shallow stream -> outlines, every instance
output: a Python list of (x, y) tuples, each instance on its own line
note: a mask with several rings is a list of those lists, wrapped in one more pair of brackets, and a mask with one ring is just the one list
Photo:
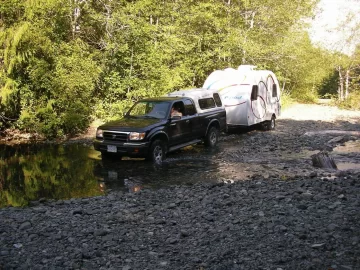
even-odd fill
[[(171, 185), (192, 184), (199, 182), (211, 182), (243, 180), (256, 173), (261, 174), (266, 178), (271, 174), (282, 175), (294, 175), (305, 171), (297, 165), (297, 160), (301, 160), (311, 168), (310, 157), (315, 151), (307, 151), (296, 153), (280, 152), (281, 159), (269, 165), (266, 157), (262, 157), (258, 160), (248, 160), (244, 162), (230, 162), (222, 160), (223, 153), (228, 152), (234, 149), (234, 141), (221, 141), (216, 149), (208, 149), (200, 145), (187, 148), (171, 154), (161, 166), (150, 163), (140, 159), (102, 160), (99, 152), (95, 151), (91, 146), (79, 144), (56, 145), (52, 144), (31, 144), (8, 145), (0, 144), (0, 207), (13, 206), (26, 206), (32, 201), (55, 199), (55, 200), (98, 196), (109, 190), (117, 190), (127, 192), (135, 192), (145, 188), (150, 188), (154, 189)], [(342, 146), (335, 148), (333, 153), (341, 159), (337, 167), (342, 170), (349, 169), (360, 169), (360, 162), (352, 163), (348, 158), (353, 153), (360, 153), (360, 141), (351, 141)]]

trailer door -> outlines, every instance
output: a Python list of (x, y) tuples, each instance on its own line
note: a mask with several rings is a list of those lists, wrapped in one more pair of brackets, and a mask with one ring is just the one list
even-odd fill
[(267, 100), (269, 107), (269, 112), (278, 114), (279, 102), (279, 89), (276, 88), (278, 87), (274, 79), (270, 74), (267, 78), (268, 97), (268, 100)]

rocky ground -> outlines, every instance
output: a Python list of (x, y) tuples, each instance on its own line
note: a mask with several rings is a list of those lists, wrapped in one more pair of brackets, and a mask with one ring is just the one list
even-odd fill
[[(224, 163), (223, 170), (231, 171), (231, 179), (215, 184), (200, 184), (168, 187), (156, 191), (144, 189), (137, 193), (110, 192), (107, 196), (61, 201), (39, 201), (26, 208), (0, 208), (0, 269), (202, 269), (335, 269), (360, 269), (360, 170), (354, 166), (360, 164), (360, 153), (356, 151), (333, 152), (334, 147), (347, 143), (353, 143), (355, 149), (360, 136), (360, 112), (344, 111), (328, 106), (298, 104), (285, 111), (278, 121), (276, 130), (271, 132), (252, 131), (232, 133), (221, 138), (220, 146), (223, 150), (214, 157)], [(313, 167), (308, 154), (322, 150), (328, 151), (338, 164), (350, 162), (356, 169), (333, 170)], [(238, 166), (255, 165), (258, 170), (248, 171), (245, 175)]]

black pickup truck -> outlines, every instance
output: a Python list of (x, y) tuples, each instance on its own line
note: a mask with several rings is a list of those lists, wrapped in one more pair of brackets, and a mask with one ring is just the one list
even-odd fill
[[(162, 162), (167, 153), (189, 145), (196, 144), (200, 142), (204, 142), (206, 146), (214, 147), (217, 144), (219, 133), (226, 128), (226, 112), (218, 93), (209, 90), (201, 89), (190, 89), (171, 93), (166, 97), (150, 98), (138, 101), (125, 115), (122, 119), (109, 122), (97, 128), (94, 144), (94, 148), (102, 153), (102, 157), (109, 156), (117, 156), (140, 157), (158, 163)], [(181, 112), (176, 116), (172, 116), (171, 112), (173, 107), (177, 108)]]

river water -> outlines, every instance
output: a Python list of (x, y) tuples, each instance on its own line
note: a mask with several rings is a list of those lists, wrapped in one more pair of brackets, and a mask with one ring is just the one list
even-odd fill
[[(254, 160), (229, 162), (223, 159), (224, 154), (238, 148), (235, 143), (238, 138), (221, 141), (215, 149), (206, 148), (201, 145), (191, 146), (174, 153), (169, 154), (166, 160), (161, 166), (153, 164), (142, 159), (102, 160), (99, 152), (94, 150), (92, 146), (75, 143), (62, 145), (58, 144), (28, 144), (10, 145), (0, 144), (0, 207), (13, 206), (26, 206), (32, 201), (55, 199), (55, 200), (99, 196), (110, 190), (129, 192), (136, 192), (142, 189), (155, 189), (163, 187), (184, 184), (193, 184), (199, 182), (213, 183), (223, 181), (243, 180), (256, 173), (261, 174), (266, 178), (273, 174), (286, 177), (303, 173), (304, 169), (311, 170), (310, 156), (318, 151), (304, 151), (297, 153), (285, 151), (281, 152), (281, 159), (275, 160), (270, 164), (266, 155)], [(360, 141), (350, 142), (336, 148), (333, 153), (337, 155), (340, 161), (337, 165), (340, 170), (360, 169), (360, 163), (355, 164), (351, 162), (352, 152), (360, 153)], [(350, 162), (345, 158), (350, 156)]]
[[(160, 166), (139, 159), (107, 160), (101, 160), (100, 152), (94, 150), (93, 147), (79, 144), (58, 145), (50, 144), (33, 144), (8, 145), (0, 144), (0, 207), (11, 206), (25, 206), (31, 201), (50, 199), (65, 199), (103, 195), (108, 189), (135, 192), (143, 188), (157, 188), (169, 185), (184, 184), (191, 184), (201, 181), (216, 182), (218, 178), (219, 167), (216, 161), (211, 161), (212, 150), (199, 146), (186, 149), (168, 156), (166, 162)], [(201, 150), (201, 156), (198, 155)]]

